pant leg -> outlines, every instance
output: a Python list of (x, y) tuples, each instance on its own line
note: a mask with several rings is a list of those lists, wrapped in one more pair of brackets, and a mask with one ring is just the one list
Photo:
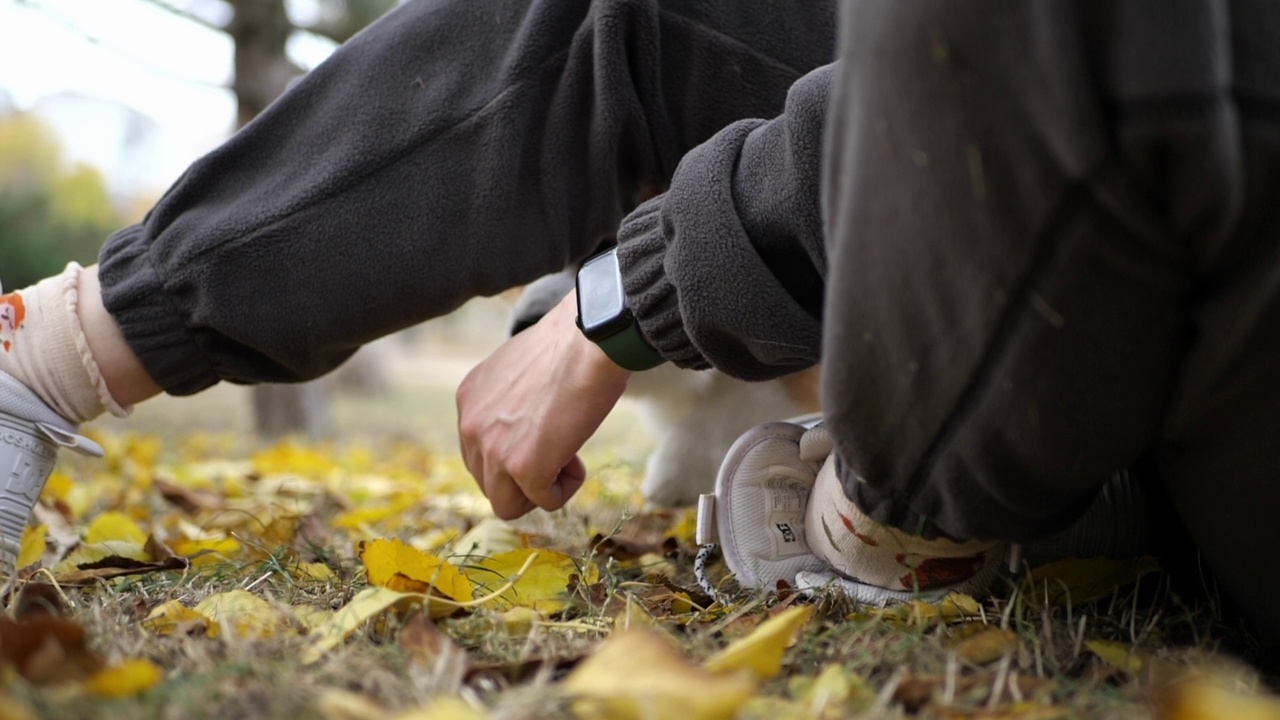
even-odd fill
[[(1275, 556), (1280, 549), (1280, 385), (1280, 216), (1276, 201), (1280, 187), (1280, 92), (1265, 100), (1254, 94), (1241, 102), (1241, 126), (1246, 168), (1246, 202), (1237, 233), (1217, 255), (1192, 311), (1196, 341), (1183, 363), (1174, 399), (1155, 448), (1161, 475), (1175, 506), (1207, 565), (1215, 570), (1221, 585), (1263, 632), (1273, 651), (1280, 648), (1280, 620), (1275, 611), (1280, 592)], [(1237, 37), (1249, 38), (1251, 29), (1240, 27)]]
[(1273, 51), (1278, 22), (1263, 4), (1206, 2), (1095, 4), (1010, 2), (977, 18), (945, 3), (923, 1), (859, 5), (842, 23), (841, 57), (846, 61), (829, 139), (828, 194), (830, 257), (824, 355), (824, 401), (847, 493), (875, 518), (901, 527), (962, 537), (1025, 539), (1067, 524), (1092, 496), (1100, 480), (1148, 450), (1156, 456), (1182, 521), (1229, 591), (1267, 632), (1280, 639), (1280, 625), (1269, 611), (1280, 591), (1268, 557), (1280, 537), (1280, 251), (1280, 56)]
[(514, 0), (487, 2), (421, 0), (402, 6), (346, 44), (228, 142), (193, 165), (140, 225), (118, 233), (103, 247), (101, 269), (105, 303), (149, 373), (171, 394), (190, 394), (221, 380), (245, 382), (302, 380), (324, 374), (369, 340), (452, 310), (472, 296), (493, 294), (562, 268), (614, 233), (625, 205), (648, 185), (666, 183), (683, 153), (737, 118), (775, 116), (793, 80), (831, 59), (835, 40), (832, 2), (809, 3), (803, 12), (768, 2), (683, 3), (652, 0)]

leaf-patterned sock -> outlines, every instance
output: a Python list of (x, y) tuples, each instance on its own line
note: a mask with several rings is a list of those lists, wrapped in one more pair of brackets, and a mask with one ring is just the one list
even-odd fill
[(805, 534), (809, 549), (845, 577), (869, 585), (890, 590), (915, 592), (948, 588), (963, 589), (965, 582), (974, 578), (991, 564), (1000, 562), (1006, 544), (996, 541), (954, 541), (947, 539), (927, 540), (879, 523), (866, 516), (845, 494), (835, 470), (833, 456), (828, 457), (817, 477), (806, 511)]
[(79, 278), (83, 268), (71, 262), (61, 274), (45, 279), (30, 287), (0, 296), (0, 369), (24, 384), (60, 416), (74, 423), (84, 422), (107, 412), (122, 417), (129, 413), (111, 397), (89, 348), (77, 314)]

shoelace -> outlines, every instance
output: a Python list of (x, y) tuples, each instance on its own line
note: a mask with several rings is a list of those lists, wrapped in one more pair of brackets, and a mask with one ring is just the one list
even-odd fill
[(706, 566), (718, 548), (718, 544), (714, 543), (701, 545), (694, 559), (694, 576), (701, 590), (716, 602), (726, 606), (725, 597), (709, 579), (706, 573)]

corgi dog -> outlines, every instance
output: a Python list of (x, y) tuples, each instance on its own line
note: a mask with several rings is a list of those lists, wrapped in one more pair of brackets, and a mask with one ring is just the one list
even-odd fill
[[(626, 395), (637, 404), (643, 424), (654, 440), (655, 448), (648, 458), (640, 492), (648, 503), (657, 507), (678, 507), (696, 504), (699, 494), (713, 492), (717, 473), (730, 446), (740, 435), (757, 424), (818, 412), (818, 367), (771, 381), (751, 383), (734, 379), (716, 370), (689, 371), (668, 364), (631, 376)], [(512, 335), (534, 324), (575, 287), (576, 267), (545, 277), (525, 287), (512, 311), (510, 327)]]

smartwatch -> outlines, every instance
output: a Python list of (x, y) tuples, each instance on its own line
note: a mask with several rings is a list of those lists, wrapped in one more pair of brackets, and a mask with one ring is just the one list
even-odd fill
[(627, 370), (638, 371), (650, 369), (664, 363), (664, 358), (646, 342), (631, 311), (627, 306), (615, 246), (587, 260), (578, 271), (576, 283), (578, 316), (577, 325), (588, 339), (597, 344), (611, 361)]

